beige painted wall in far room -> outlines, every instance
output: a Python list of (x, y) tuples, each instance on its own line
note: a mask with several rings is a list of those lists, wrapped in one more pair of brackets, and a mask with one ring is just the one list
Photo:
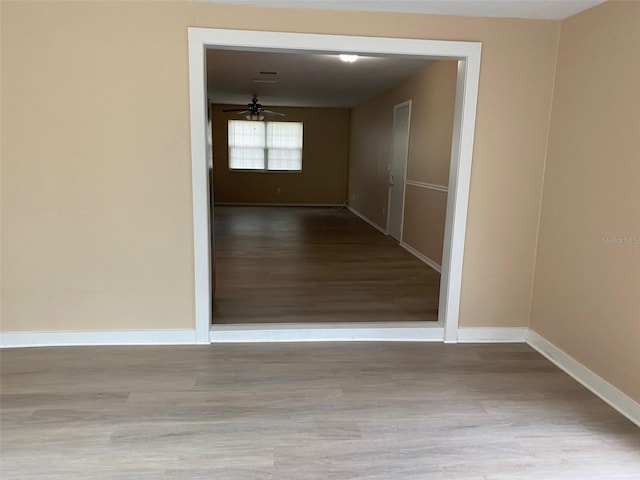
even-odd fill
[[(391, 158), (394, 105), (412, 100), (410, 127), (409, 150), (407, 165), (407, 180), (447, 187), (448, 183), (456, 86), (457, 61), (438, 61), (422, 70), (395, 87), (366, 101), (353, 109), (351, 132), (350, 181), (350, 205), (383, 228), (387, 225), (386, 209), (388, 200), (388, 165)], [(403, 241), (436, 263), (441, 264), (442, 256), (447, 193), (414, 186), (407, 186), (403, 227)]]
[(608, 2), (602, 5), (566, 20), (562, 24), (540, 227), (532, 310), (530, 327), (590, 369), (640, 403), (640, 202), (640, 60), (640, 2)]
[[(455, 102), (457, 71), (457, 61), (439, 61), (427, 68), (420, 77), (416, 78), (411, 82), (406, 82), (401, 87), (413, 90), (412, 129), (413, 134), (410, 139), (409, 161), (407, 167), (407, 179), (446, 187), (448, 185)], [(419, 84), (423, 84), (423, 88), (418, 88)]]
[(483, 42), (479, 97), (460, 314), (461, 326), (527, 326), (538, 215), (559, 22), (374, 13), (339, 12), (215, 5), (202, 2), (3, 2), (2, 6), (1, 179), (2, 331), (194, 329), (193, 241), (187, 47), (187, 26), (474, 41)]
[(447, 193), (430, 189), (426, 189), (407, 184), (405, 194), (405, 202), (403, 236), (403, 241), (439, 265), (442, 265), (442, 256), (446, 214)]
[[(349, 141), (349, 109), (327, 108), (289, 108), (270, 105), (268, 108), (285, 114), (281, 121), (303, 122), (303, 169), (301, 173), (253, 172), (234, 172), (228, 170), (228, 149), (227, 124), (229, 119), (242, 119), (242, 117), (222, 112), (223, 109), (238, 107), (229, 105), (214, 105), (213, 129), (214, 143), (214, 193), (216, 202), (342, 204), (347, 200), (347, 172)], [(280, 117), (273, 117), (268, 121), (278, 121)]]
[[(427, 88), (414, 90), (415, 108), (412, 113), (412, 121), (407, 176), (407, 180), (448, 187), (457, 73), (457, 62), (440, 61), (426, 69), (424, 81)], [(403, 241), (441, 266), (446, 212), (447, 193), (408, 185), (406, 192), (403, 233)]]

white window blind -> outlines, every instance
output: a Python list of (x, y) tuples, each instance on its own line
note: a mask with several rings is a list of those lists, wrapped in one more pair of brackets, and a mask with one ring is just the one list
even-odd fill
[(263, 170), (265, 162), (265, 123), (256, 121), (240, 121), (230, 120), (228, 126), (229, 169), (252, 170)]
[(281, 170), (298, 171), (302, 169), (302, 142), (303, 134), (302, 123), (296, 122), (267, 122), (267, 166), (268, 170)]
[(302, 171), (303, 124), (299, 122), (269, 122), (229, 120), (228, 127), (229, 168), (233, 170)]

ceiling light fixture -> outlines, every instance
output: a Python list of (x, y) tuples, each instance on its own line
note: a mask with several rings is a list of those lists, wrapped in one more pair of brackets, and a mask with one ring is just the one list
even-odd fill
[(358, 55), (354, 54), (340, 54), (339, 57), (342, 62), (349, 63), (353, 63), (358, 60)]

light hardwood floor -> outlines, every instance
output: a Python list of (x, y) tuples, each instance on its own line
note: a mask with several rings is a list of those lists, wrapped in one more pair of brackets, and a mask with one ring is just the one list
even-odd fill
[(216, 289), (213, 314), (213, 323), (268, 323), (437, 321), (440, 274), (344, 208), (215, 206), (215, 227)]
[(627, 480), (640, 478), (640, 430), (525, 345), (451, 345), (416, 343), (305, 343), (297, 344), (248, 344), (172, 347), (80, 347), (1, 350), (0, 449), (0, 476), (3, 480), (148, 479), (274, 480), (337, 479), (416, 479), (425, 480), (518, 479)]

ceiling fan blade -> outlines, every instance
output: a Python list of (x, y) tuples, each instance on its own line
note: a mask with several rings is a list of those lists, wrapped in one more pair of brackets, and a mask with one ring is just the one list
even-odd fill
[(245, 108), (240, 108), (236, 109), (226, 109), (222, 111), (224, 112), (244, 112), (242, 113), (249, 111)]
[(237, 110), (239, 111), (229, 111), (232, 113), (236, 115), (243, 115), (249, 113), (251, 113), (250, 110), (241, 110), (243, 111)]
[(269, 115), (282, 116), (286, 116), (284, 113), (272, 111), (270, 110), (262, 109), (261, 112), (262, 113)]

